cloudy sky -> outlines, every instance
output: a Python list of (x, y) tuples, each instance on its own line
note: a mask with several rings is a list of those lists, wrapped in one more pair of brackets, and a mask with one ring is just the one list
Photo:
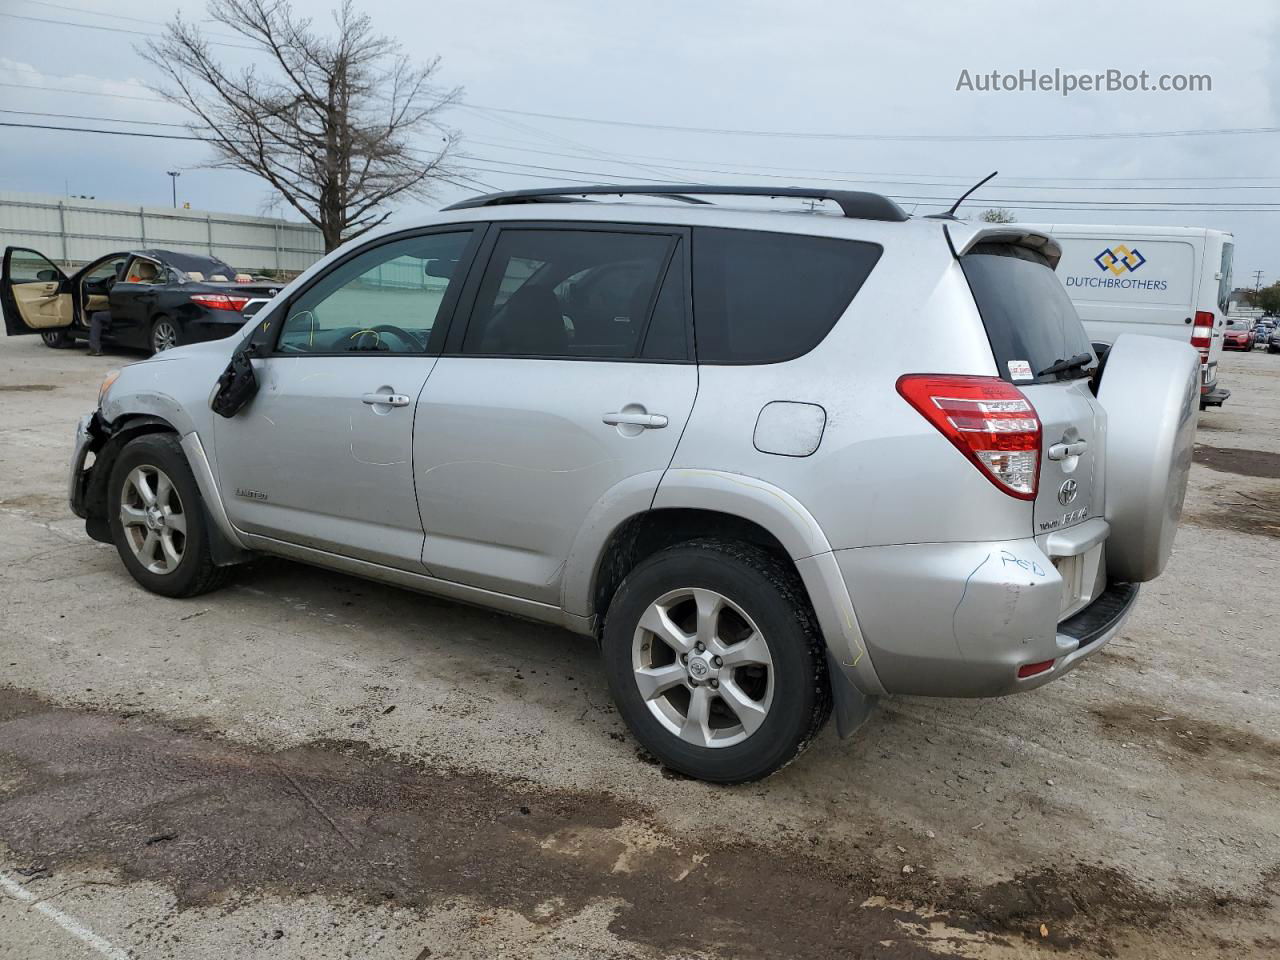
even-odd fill
[[(578, 0), (431, 2), (420, 0), (363, 0), (362, 7), (414, 57), (443, 56), (442, 80), (465, 87), (465, 104), (447, 118), (463, 135), (471, 177), (503, 189), (551, 182), (641, 180), (821, 183), (886, 192), (924, 214), (994, 169), (1001, 175), (973, 199), (974, 209), (1004, 205), (1022, 221), (1213, 225), (1237, 235), (1236, 281), (1243, 284), (1259, 268), (1269, 283), (1280, 276), (1280, 132), (1108, 139), (1100, 135), (1280, 126), (1280, 3), (1256, 0), (1206, 6), (1201, 2), (1127, 2), (1040, 7), (1005, 2), (785, 3), (657, 0), (625, 5)], [(126, 0), (0, 0), (0, 121), (166, 131), (117, 121), (181, 122), (184, 116), (148, 91), (156, 73), (133, 48), (179, 10), (189, 19), (205, 20), (203, 3)], [(0, 127), (0, 190), (82, 194), (131, 203), (167, 204), (170, 169), (180, 168), (179, 201), (204, 210), (263, 213), (271, 199), (263, 184), (244, 174), (200, 169), (208, 155), (199, 143)], [(1057, 69), (1084, 74), (1107, 71), (1211, 75), (1210, 92), (968, 92), (955, 89), (961, 74)], [(326, 22), (331, 1), (296, 0), (295, 8)], [(218, 47), (229, 63), (248, 63), (245, 50)], [(651, 127), (550, 118), (533, 114), (658, 125)], [(424, 209), (415, 201), (397, 209), (399, 219)], [(446, 185), (439, 204), (466, 194)]]

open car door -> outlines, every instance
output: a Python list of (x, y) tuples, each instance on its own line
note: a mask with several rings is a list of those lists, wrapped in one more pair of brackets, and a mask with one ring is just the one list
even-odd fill
[(9, 246), (4, 252), (2, 273), (0, 277), (0, 302), (8, 335), (35, 334), (70, 327), (74, 316), (71, 286), (62, 270), (47, 257), (33, 250)]

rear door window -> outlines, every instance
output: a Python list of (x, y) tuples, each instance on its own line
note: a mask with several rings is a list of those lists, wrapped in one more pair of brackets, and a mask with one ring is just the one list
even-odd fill
[(1232, 275), (1233, 256), (1234, 246), (1231, 242), (1224, 242), (1221, 256), (1217, 302), (1220, 312), (1225, 313), (1228, 309), (1233, 282)]
[(1040, 253), (1011, 244), (978, 243), (960, 261), (983, 321), (1001, 377), (1013, 383), (1054, 382), (1062, 377), (1085, 375), (1093, 366), (1093, 360), (1083, 368), (1059, 376), (1040, 373), (1053, 364), (1083, 354), (1093, 355), (1090, 340), (1063, 286)]
[[(640, 355), (659, 290), (678, 241), (669, 233), (595, 230), (504, 228), (499, 235), (477, 292), (475, 305), (462, 344), (462, 353), (492, 356), (631, 359)], [(683, 309), (673, 320), (668, 309), (658, 312), (665, 331), (668, 321), (684, 327)]]
[(815, 347), (833, 328), (873, 269), (883, 250), (878, 244), (806, 235), (730, 229), (695, 228), (693, 236), (693, 292), (696, 350), (700, 364), (756, 364), (781, 362), (799, 357)]

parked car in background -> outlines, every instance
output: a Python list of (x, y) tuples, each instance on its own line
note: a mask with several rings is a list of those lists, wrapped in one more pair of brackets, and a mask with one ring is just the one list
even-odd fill
[(1220, 406), (1231, 392), (1217, 383), (1218, 360), (1224, 344), (1225, 317), (1232, 285), (1233, 236), (1229, 233), (1207, 228), (1149, 226), (1103, 226), (1072, 224), (1028, 225), (1052, 234), (1060, 243), (1064, 254), (1057, 273), (1095, 345), (1109, 344), (1125, 331), (1189, 342), (1201, 353), (1201, 406)]
[(1263, 347), (1267, 346), (1272, 333), (1276, 328), (1273, 322), (1265, 318), (1258, 321), (1253, 330), (1254, 336), (1254, 345)]
[(1245, 351), (1253, 349), (1254, 335), (1251, 321), (1243, 318), (1227, 317), (1223, 339), (1223, 349), (1241, 350)]
[(39, 333), (48, 347), (61, 348), (88, 337), (91, 313), (109, 310), (112, 319), (103, 342), (157, 353), (178, 345), (222, 338), (234, 333), (242, 324), (241, 309), (252, 297), (273, 297), (284, 285), (279, 283), (236, 282), (237, 272), (224, 262), (205, 256), (158, 249), (114, 253), (96, 260), (69, 276), (48, 257), (34, 250), (12, 247), (5, 249), (0, 294), (7, 334)]
[(1276, 353), (1280, 352), (1280, 326), (1276, 326), (1272, 331), (1268, 339), (1267, 349), (1269, 353)]
[[(1191, 462), (1200, 379), (1197, 351), (1172, 339), (1118, 335), (1103, 370), (1054, 270), (1061, 254), (1053, 238), (1031, 228), (912, 217), (878, 194), (773, 187), (622, 187), (615, 185), (480, 196), (424, 220), (350, 241), (295, 280), (232, 340), (183, 347), (107, 376), (96, 408), (78, 425), (70, 497), (92, 538), (112, 543), (139, 584), (164, 596), (189, 597), (224, 584), (228, 566), (270, 553), (551, 623), (598, 638), (613, 700), (638, 741), (667, 767), (708, 780), (733, 783), (771, 774), (809, 745), (833, 708), (842, 735), (857, 729), (882, 694), (985, 697), (1030, 690), (1064, 675), (1121, 630), (1142, 583), (1159, 575), (1169, 556)], [(651, 194), (821, 198), (839, 215), (661, 202)], [(907, 312), (923, 330), (918, 338), (881, 338), (883, 316)]]

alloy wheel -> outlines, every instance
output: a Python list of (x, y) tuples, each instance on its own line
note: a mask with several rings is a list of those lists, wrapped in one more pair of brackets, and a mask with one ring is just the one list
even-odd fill
[(151, 573), (164, 575), (174, 572), (182, 562), (187, 540), (187, 518), (176, 487), (165, 473), (156, 466), (140, 465), (128, 474), (120, 495), (119, 516), (126, 541), (136, 559)]
[(160, 319), (154, 326), (152, 334), (152, 345), (154, 352), (162, 352), (178, 345), (178, 332), (173, 322), (167, 319)]
[(683, 588), (663, 594), (646, 609), (635, 631), (632, 647), (632, 666), (635, 683), (647, 708), (667, 731), (698, 747), (722, 748), (734, 745), (750, 737), (764, 723), (773, 700), (774, 669), (767, 642), (759, 629), (743, 609), (721, 593), (706, 588)]

